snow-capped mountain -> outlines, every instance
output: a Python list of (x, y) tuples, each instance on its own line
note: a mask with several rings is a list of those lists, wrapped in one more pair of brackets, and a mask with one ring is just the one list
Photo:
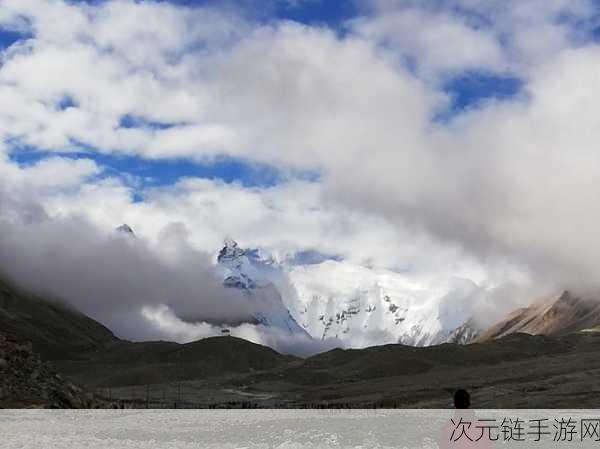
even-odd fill
[(400, 273), (387, 270), (376, 270), (343, 261), (326, 260), (319, 263), (303, 264), (291, 259), (278, 262), (256, 250), (243, 249), (233, 240), (227, 239), (216, 260), (222, 269), (225, 287), (241, 289), (253, 300), (261, 303), (262, 312), (255, 315), (258, 323), (287, 329), (290, 333), (307, 332), (313, 339), (325, 340), (331, 338), (340, 339), (346, 347), (360, 347), (390, 343), (399, 343), (421, 346), (445, 342), (467, 343), (477, 336), (479, 331), (472, 321), (473, 296), (478, 288), (471, 281), (456, 279), (440, 284), (420, 283)]
[(291, 335), (299, 334), (307, 336), (307, 333), (296, 321), (284, 304), (280, 293), (268, 276), (273, 275), (273, 269), (267, 261), (260, 258), (257, 251), (241, 249), (233, 239), (226, 239), (225, 244), (219, 253), (217, 261), (224, 278), (223, 285), (228, 288), (234, 288), (242, 291), (249, 299), (255, 303), (257, 311), (254, 315), (255, 323), (269, 327), (281, 329)]
[(298, 322), (315, 338), (324, 339), (332, 337), (340, 339), (350, 347), (361, 347), (378, 344), (393, 343), (422, 346), (446, 342), (468, 343), (480, 332), (471, 318), (473, 313), (473, 297), (478, 287), (470, 281), (456, 279), (436, 285), (419, 283), (399, 273), (386, 270), (376, 270), (340, 261), (329, 260), (318, 264), (289, 267), (288, 274), (297, 295), (290, 307)]

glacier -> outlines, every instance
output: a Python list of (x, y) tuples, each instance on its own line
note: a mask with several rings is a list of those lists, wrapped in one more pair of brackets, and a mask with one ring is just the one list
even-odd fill
[(420, 280), (410, 275), (389, 270), (369, 268), (339, 259), (329, 259), (303, 264), (293, 257), (285, 257), (279, 260), (263, 250), (241, 248), (235, 240), (228, 238), (216, 259), (225, 287), (239, 289), (257, 304), (258, 311), (254, 316), (256, 324), (283, 330), (290, 335), (307, 335), (316, 340), (335, 340), (345, 347), (356, 348), (392, 343), (421, 346), (450, 342), (469, 343), (481, 332), (473, 319), (474, 307), (480, 288), (470, 280), (457, 278), (442, 281)]

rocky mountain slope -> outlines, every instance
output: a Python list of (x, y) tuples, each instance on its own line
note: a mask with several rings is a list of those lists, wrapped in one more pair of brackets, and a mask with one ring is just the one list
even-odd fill
[(568, 291), (564, 291), (560, 294), (540, 299), (536, 301), (529, 306), (515, 310), (504, 319), (484, 332), (478, 337), (478, 341), (484, 341), (519, 332), (534, 335), (545, 335), (550, 336), (563, 335), (579, 331), (594, 331), (600, 324), (600, 303), (597, 299), (578, 295)]
[(25, 408), (29, 407), (46, 408), (89, 408), (106, 406), (107, 405), (74, 384), (65, 380), (46, 363), (41, 361), (38, 355), (33, 352), (31, 343), (20, 341), (13, 337), (0, 333), (0, 408)]
[(75, 361), (66, 360), (52, 362), (55, 368), (78, 383), (89, 385), (95, 387), (143, 385), (167, 383), (275, 369), (297, 359), (292, 356), (280, 354), (268, 347), (234, 337), (211, 337), (185, 344), (170, 342), (121, 342), (108, 346), (105, 350), (86, 354), (86, 359)]
[(16, 336), (20, 339), (32, 343), (34, 352), (38, 353), (46, 360), (70, 358), (76, 358), (86, 351), (92, 351), (118, 340), (111, 331), (96, 321), (60, 302), (38, 297), (0, 279), (0, 331)]
[(77, 384), (95, 388), (99, 385), (146, 385), (150, 383), (179, 381), (235, 373), (242, 373), (272, 369), (294, 360), (294, 357), (280, 354), (270, 348), (233, 337), (215, 337), (184, 344), (163, 341), (134, 343), (117, 338), (106, 328), (92, 319), (62, 304), (26, 292), (6, 282), (1, 282), (0, 290), (0, 407), (10, 406), (90, 407), (97, 403), (72, 384), (55, 375), (55, 371)]
[[(600, 333), (577, 333), (558, 337), (534, 336), (523, 334), (514, 334), (487, 342), (466, 345), (448, 344), (419, 347), (394, 344), (362, 349), (337, 349), (305, 359), (292, 359), (269, 368), (234, 372), (190, 372), (190, 377), (174, 386), (173, 377), (149, 383), (147, 378), (133, 379), (125, 386), (106, 369), (93, 369), (94, 375), (105, 374), (104, 380), (94, 379), (95, 385), (112, 386), (113, 397), (122, 399), (135, 407), (145, 407), (143, 396), (148, 391), (155, 406), (173, 406), (173, 401), (181, 401), (179, 406), (212, 408), (229, 407), (298, 407), (302, 408), (351, 407), (423, 407), (442, 408), (451, 407), (452, 394), (459, 386), (472, 392), (473, 406), (487, 408), (512, 408), (593, 407), (597, 399), (590, 392), (597, 388), (597, 374), (600, 369)], [(174, 363), (169, 367), (163, 366), (161, 371), (179, 372), (187, 365)], [(128, 362), (124, 358), (120, 365), (113, 365), (112, 371), (128, 369)], [(219, 345), (227, 344), (230, 337), (217, 338)]]

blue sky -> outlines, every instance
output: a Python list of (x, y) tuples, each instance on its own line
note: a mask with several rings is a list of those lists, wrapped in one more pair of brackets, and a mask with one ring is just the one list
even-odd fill
[(483, 71), (469, 71), (447, 78), (442, 84), (442, 88), (445, 93), (449, 95), (451, 101), (447, 109), (440, 112), (433, 119), (442, 123), (451, 121), (456, 116), (470, 109), (478, 107), (491, 100), (498, 101), (508, 100), (514, 98), (522, 92), (523, 82), (519, 77)]
[(5, 48), (11, 45), (20, 39), (24, 37), (21, 33), (15, 31), (3, 29), (0, 28), (0, 48)]
[(322, 25), (337, 28), (345, 21), (358, 13), (357, 1), (349, 0), (245, 0), (170, 0), (171, 3), (193, 6), (198, 5), (213, 5), (221, 7), (225, 5), (242, 11), (246, 14), (265, 20), (275, 20), (279, 19), (290, 20), (312, 25)]
[[(136, 181), (135, 185), (129, 185), (133, 190), (174, 184), (183, 177), (194, 177), (215, 180), (220, 180), (227, 183), (236, 183), (246, 187), (271, 187), (283, 182), (291, 177), (295, 179), (314, 180), (318, 179), (318, 174), (310, 171), (295, 171), (291, 173), (285, 172), (270, 165), (236, 159), (228, 157), (220, 157), (204, 163), (196, 162), (185, 159), (152, 160), (137, 156), (123, 155), (114, 155), (92, 151), (75, 151), (60, 154), (60, 156), (75, 159), (91, 159), (104, 169), (100, 177), (119, 177), (125, 174), (134, 176)], [(27, 166), (55, 154), (33, 148), (21, 148), (10, 153), (11, 160), (22, 166)]]
[(444, 83), (444, 91), (448, 93), (452, 98), (452, 103), (451, 110), (459, 112), (467, 108), (472, 107), (483, 101), (491, 98), (499, 100), (510, 98), (518, 94), (522, 86), (522, 81), (517, 77), (504, 75), (500, 75), (487, 72), (473, 72), (469, 71), (449, 79)]

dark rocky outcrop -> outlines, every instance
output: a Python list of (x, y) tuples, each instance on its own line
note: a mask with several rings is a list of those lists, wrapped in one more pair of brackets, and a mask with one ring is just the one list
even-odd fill
[(90, 394), (73, 384), (65, 380), (46, 363), (42, 362), (39, 356), (34, 353), (30, 342), (23, 342), (13, 336), (0, 334), (0, 407), (5, 408), (89, 408), (106, 406)]

